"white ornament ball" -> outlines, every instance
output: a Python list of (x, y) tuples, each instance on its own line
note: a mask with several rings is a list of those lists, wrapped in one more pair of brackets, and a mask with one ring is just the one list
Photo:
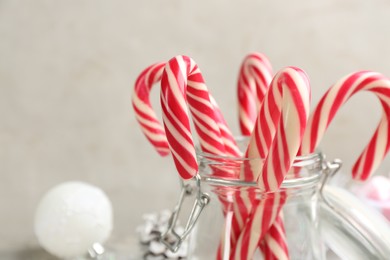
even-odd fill
[(35, 233), (41, 246), (50, 253), (61, 258), (69, 258), (84, 255), (91, 248), (94, 243), (99, 243), (103, 244), (109, 237), (112, 230), (112, 221), (113, 217), (111, 204), (105, 193), (100, 189), (87, 183), (79, 182), (66, 182), (54, 187), (47, 192), (41, 200), (37, 208), (35, 218)]

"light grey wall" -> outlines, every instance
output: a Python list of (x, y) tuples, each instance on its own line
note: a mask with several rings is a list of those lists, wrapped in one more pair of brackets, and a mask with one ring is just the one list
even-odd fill
[[(138, 128), (130, 102), (130, 93), (137, 74), (145, 67), (153, 62), (166, 60), (178, 54), (190, 55), (199, 64), (210, 90), (216, 98), (234, 133), (238, 133), (235, 92), (236, 76), (241, 59), (250, 51), (263, 52), (269, 57), (275, 70), (290, 65), (301, 67), (309, 74), (312, 84), (314, 105), (331, 84), (342, 76), (358, 69), (372, 69), (390, 76), (390, 1), (303, 1), (178, 1), (104, 1), (100, 0), (58, 1), (29, 1), (1, 0), (0, 6), (0, 249), (19, 248), (36, 243), (32, 229), (33, 213), (40, 196), (53, 185), (68, 180), (84, 180), (100, 186), (109, 194), (114, 206), (116, 235), (131, 235), (142, 213), (173, 206), (178, 188), (177, 179), (171, 160), (159, 158)], [(372, 132), (380, 116), (378, 103), (371, 94), (360, 94), (351, 100), (334, 121), (322, 145), (329, 158), (340, 157), (350, 166)], [(389, 170), (390, 164), (387, 160), (379, 172), (385, 175)], [(153, 95), (158, 105), (157, 90)]]

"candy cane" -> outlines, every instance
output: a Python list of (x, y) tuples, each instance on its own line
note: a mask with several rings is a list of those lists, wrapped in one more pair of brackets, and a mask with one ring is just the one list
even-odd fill
[[(232, 136), (225, 137), (226, 132), (230, 133), (220, 113), (215, 113), (214, 108), (218, 108), (208, 92), (203, 79), (197, 66), (192, 59), (184, 56), (178, 56), (168, 62), (162, 77), (161, 86), (161, 100), (163, 115), (163, 120), (167, 135), (167, 137), (177, 170), (183, 178), (191, 177), (198, 172), (192, 138), (190, 133), (189, 118), (185, 104), (185, 97), (187, 97), (187, 101), (194, 119), (196, 129), (200, 138), (200, 142), (203, 150), (216, 155), (227, 155), (231, 154), (237, 156), (233, 151), (238, 150), (235, 144), (232, 150), (225, 149), (224, 144), (231, 144), (232, 140)], [(232, 204), (222, 202), (227, 210)], [(224, 171), (222, 176), (226, 176), (228, 172)], [(223, 250), (223, 245), (221, 245), (219, 250)]]
[(348, 75), (337, 82), (326, 92), (309, 118), (308, 125), (301, 146), (301, 154), (305, 154), (313, 152), (321, 140), (327, 128), (331, 122), (339, 108), (352, 96), (360, 91), (366, 90), (375, 94), (380, 100), (382, 107), (382, 116), (375, 132), (368, 144), (355, 163), (352, 170), (353, 178), (360, 180), (366, 180), (377, 168), (389, 150), (390, 146), (389, 138), (390, 134), (389, 120), (390, 118), (390, 80), (386, 77), (379, 73), (368, 71), (360, 71)]
[[(165, 131), (163, 126), (158, 119), (155, 112), (152, 107), (150, 100), (150, 92), (153, 86), (161, 81), (161, 76), (166, 65), (165, 61), (164, 62), (156, 63), (148, 67), (142, 71), (136, 80), (132, 95), (132, 104), (135, 112), (136, 118), (144, 134), (156, 150), (161, 156), (165, 156), (170, 153), (168, 141), (166, 137)], [(240, 157), (240, 152), (231, 132), (226, 123), (215, 99), (210, 94), (210, 99), (216, 114), (216, 119), (222, 135), (227, 155)]]
[(280, 186), (296, 155), (297, 151), (296, 147), (300, 145), (306, 126), (309, 109), (310, 97), (310, 88), (308, 79), (305, 73), (298, 68), (292, 67), (288, 67), (278, 73), (273, 80), (269, 90), (261, 108), (246, 154), (247, 158), (266, 158), (263, 165), (263, 160), (257, 160), (251, 165), (252, 169), (253, 179), (257, 179), (259, 188), (268, 191), (276, 191)]
[(284, 226), (283, 215), (281, 211), (276, 218), (274, 222), (265, 235), (263, 241), (260, 241), (260, 247), (264, 255), (266, 260), (285, 260), (289, 259), (288, 249), (287, 247), (285, 231)]
[(251, 53), (245, 57), (240, 68), (240, 70), (237, 87), (239, 110), (239, 121), (241, 132), (244, 136), (249, 136), (252, 132), (257, 116), (257, 110), (262, 102), (266, 92), (268, 90), (268, 86), (272, 78), (272, 67), (267, 57), (260, 53)]
[[(259, 175), (257, 179), (260, 189), (267, 191), (276, 191), (280, 186), (286, 174), (290, 168), (298, 151), (306, 125), (309, 112), (310, 100), (310, 88), (307, 76), (302, 70), (293, 67), (289, 67), (280, 71), (272, 81), (268, 92), (261, 107), (255, 128), (252, 135), (246, 155), (250, 158), (266, 158), (263, 165), (262, 160), (257, 160), (251, 167), (251, 175), (256, 178)], [(253, 255), (258, 244), (278, 215), (286, 197), (284, 193), (274, 193), (274, 197), (268, 198), (258, 201), (259, 205), (255, 205), (253, 211), (249, 220), (241, 233), (235, 248), (234, 259), (250, 259)], [(265, 212), (268, 208), (273, 208), (270, 213)]]
[[(272, 68), (268, 59), (265, 55), (258, 53), (251, 53), (245, 57), (241, 67), (238, 83), (239, 116), (240, 127), (242, 135), (250, 135), (255, 124), (258, 113), (258, 111), (268, 89), (269, 84), (272, 78)], [(288, 253), (286, 237), (284, 231), (284, 224), (280, 215), (275, 221), (276, 226), (272, 225), (269, 232), (265, 236), (264, 241), (261, 241), (261, 249), (266, 259), (271, 258), (276, 255), (281, 256), (280, 254), (288, 258)], [(284, 252), (274, 252), (273, 249), (280, 249)], [(243, 213), (244, 216), (248, 214), (247, 211)], [(278, 246), (275, 248), (275, 241)], [(236, 215), (242, 213), (236, 212)], [(254, 203), (250, 200), (250, 204)], [(247, 197), (254, 197), (250, 195)], [(241, 226), (239, 232), (240, 232), (242, 228)], [(247, 200), (243, 200), (244, 203)], [(235, 233), (233, 236), (237, 236)]]
[(225, 142), (227, 140), (233, 141), (233, 137), (226, 137), (227, 132), (231, 134), (225, 127), (221, 132), (220, 126), (224, 123), (221, 118), (221, 114), (215, 112), (215, 103), (210, 96), (202, 76), (198, 67), (191, 58), (184, 56), (177, 56), (168, 62), (163, 73), (161, 83), (161, 100), (164, 126), (166, 131), (167, 137), (177, 170), (183, 179), (187, 179), (191, 178), (196, 174), (198, 169), (193, 140), (191, 134), (189, 116), (187, 110), (186, 101), (188, 102), (194, 123), (196, 129), (199, 137), (202, 150), (211, 154), (218, 155), (226, 155)]
[[(260, 106), (267, 90), (272, 77), (272, 68), (268, 59), (265, 55), (258, 53), (251, 53), (245, 57), (240, 68), (240, 72), (237, 85), (237, 89), (239, 110), (239, 121), (242, 135), (250, 135), (251, 133), (258, 114), (257, 110)], [(228, 227), (230, 231), (228, 235), (224, 229), (218, 251), (217, 259), (221, 259), (226, 256), (227, 252), (222, 252), (224, 249), (223, 244), (229, 243), (229, 246), (234, 245), (245, 223), (248, 214), (250, 210), (254, 194), (249, 192), (242, 191), (235, 194), (232, 207), (234, 214), (226, 220), (232, 224)], [(230, 236), (230, 241), (228, 240), (226, 236)]]
[[(258, 111), (257, 109), (262, 102), (272, 77), (272, 67), (267, 57), (260, 53), (251, 53), (245, 57), (240, 68), (240, 72), (237, 87), (239, 110), (239, 121), (242, 135), (250, 135), (257, 117)], [(238, 192), (235, 197), (235, 201), (233, 206), (234, 214), (232, 217), (231, 241), (229, 242), (234, 245), (245, 222), (250, 209), (253, 198), (250, 198), (254, 195), (246, 192)]]
[(136, 80), (132, 95), (132, 104), (135, 112), (136, 118), (140, 126), (142, 131), (146, 137), (156, 150), (161, 156), (165, 156), (169, 154), (169, 148), (164, 129), (157, 117), (151, 105), (149, 96), (151, 89), (155, 83), (160, 82), (162, 73), (166, 63), (156, 63), (143, 70)]

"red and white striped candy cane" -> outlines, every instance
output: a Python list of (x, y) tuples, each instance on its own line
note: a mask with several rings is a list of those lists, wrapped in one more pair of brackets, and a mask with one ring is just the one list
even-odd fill
[(302, 143), (300, 153), (305, 154), (313, 152), (321, 140), (327, 128), (341, 106), (352, 96), (358, 92), (366, 90), (375, 94), (379, 99), (382, 106), (382, 116), (374, 134), (354, 165), (352, 170), (353, 178), (360, 180), (365, 180), (375, 171), (389, 150), (390, 146), (390, 140), (389, 142), (390, 132), (389, 122), (390, 116), (390, 79), (379, 73), (370, 71), (360, 71), (347, 75), (334, 84), (324, 95), (309, 118), (308, 125)]
[[(220, 112), (216, 114), (215, 110), (219, 111), (215, 101), (210, 96), (198, 67), (193, 60), (185, 56), (177, 56), (169, 61), (165, 68), (162, 78), (161, 85), (161, 100), (163, 115), (163, 120), (171, 150), (177, 169), (182, 178), (190, 178), (196, 174), (198, 169), (190, 129), (189, 118), (185, 101), (187, 101), (198, 133), (202, 150), (209, 153), (222, 156), (227, 155), (239, 156), (238, 149), (231, 134)], [(230, 202), (222, 201), (225, 210), (231, 206)], [(223, 251), (224, 244), (220, 244), (219, 252)], [(224, 177), (230, 173), (222, 172)]]
[(267, 91), (272, 78), (272, 68), (271, 64), (266, 56), (260, 53), (251, 53), (245, 57), (241, 65), (238, 79), (237, 88), (239, 111), (239, 121), (241, 132), (244, 136), (249, 136), (252, 132), (257, 116), (257, 112)]
[[(272, 78), (272, 68), (268, 59), (264, 54), (258, 53), (249, 53), (244, 59), (241, 65), (237, 85), (237, 91), (240, 129), (243, 135), (250, 135), (257, 117), (258, 111)], [(240, 217), (247, 215), (251, 207), (251, 203), (250, 194), (243, 191), (236, 194), (233, 204), (233, 208), (234, 214), (226, 220), (232, 225), (228, 227), (230, 231), (228, 235), (224, 230), (221, 240), (221, 244), (227, 243), (228, 239), (226, 236), (230, 236), (230, 245), (234, 245), (246, 220)], [(226, 256), (226, 252), (221, 251), (225, 248), (220, 246), (217, 259), (221, 259)]]
[[(265, 55), (258, 53), (251, 53), (245, 57), (240, 69), (238, 84), (239, 116), (240, 127), (242, 135), (251, 135), (259, 110), (272, 79), (272, 68), (268, 59)], [(282, 254), (288, 258), (288, 254), (286, 237), (284, 233), (284, 224), (281, 216), (278, 216), (275, 222), (278, 226), (273, 226), (269, 229), (273, 231), (267, 233), (263, 241), (261, 241), (261, 249), (266, 259), (272, 258), (275, 255)], [(273, 252), (275, 242), (276, 241), (278, 246), (284, 250), (283, 252)], [(246, 206), (249, 209), (254, 201), (242, 200), (242, 202), (250, 202), (251, 205)], [(240, 227), (239, 233), (240, 232), (243, 227)], [(248, 195), (249, 199), (252, 195)]]
[(287, 243), (284, 226), (283, 218), (283, 214), (279, 213), (274, 222), (265, 235), (263, 241), (260, 241), (260, 247), (265, 259), (270, 260), (288, 260), (289, 258)]
[(309, 112), (310, 96), (310, 87), (308, 78), (304, 71), (298, 68), (292, 67), (287, 67), (279, 72), (273, 80), (261, 107), (258, 117), (246, 154), (247, 158), (266, 158), (262, 166), (263, 160), (256, 160), (256, 165), (252, 164), (251, 169), (252, 179), (257, 179), (259, 188), (268, 191), (274, 191), (278, 190), (293, 162), (297, 152), (297, 145), (300, 146), (305, 129)]
[[(250, 166), (252, 178), (257, 178), (259, 188), (265, 191), (277, 191), (290, 168), (299, 149), (306, 125), (309, 112), (310, 100), (310, 88), (308, 79), (305, 73), (300, 69), (293, 67), (287, 67), (279, 72), (272, 81), (263, 103), (261, 107), (255, 128), (251, 136), (251, 140), (246, 154), (248, 158), (266, 158), (263, 165), (262, 160), (258, 160)], [(268, 198), (258, 201), (259, 205), (255, 205), (249, 219), (241, 233), (235, 248), (234, 259), (251, 259), (258, 245), (278, 215), (286, 197), (284, 193), (276, 192), (273, 197)], [(272, 208), (272, 212), (266, 212), (268, 208)]]
[[(240, 69), (240, 71), (237, 88), (239, 111), (239, 118), (241, 133), (244, 135), (251, 135), (258, 114), (258, 110), (263, 101), (266, 92), (267, 92), (269, 84), (272, 78), (272, 67), (268, 59), (265, 55), (258, 53), (251, 53), (245, 57)], [(250, 192), (242, 192), (235, 197), (234, 214), (232, 220), (233, 227), (231, 233), (231, 244), (234, 245), (236, 241), (250, 211), (253, 198), (250, 198), (255, 194), (250, 194)], [(240, 178), (249, 181), (253, 181), (256, 179), (250, 178)]]
[(143, 70), (136, 80), (132, 95), (132, 104), (135, 112), (136, 118), (140, 126), (142, 131), (146, 137), (156, 150), (161, 156), (165, 156), (169, 154), (169, 147), (168, 142), (166, 138), (165, 131), (162, 125), (158, 119), (151, 105), (149, 96), (153, 85), (160, 82), (162, 73), (166, 63), (157, 63), (150, 66)]
[[(150, 91), (154, 85), (160, 83), (162, 74), (167, 62), (159, 62), (161, 63), (156, 63), (148, 67), (142, 71), (136, 80), (132, 95), (132, 103), (137, 120), (144, 134), (160, 155), (165, 156), (170, 153), (168, 141), (166, 137), (165, 131), (163, 126), (158, 119), (155, 112), (152, 107), (150, 100)], [(229, 128), (214, 98), (210, 94), (210, 97), (218, 122), (225, 146), (226, 151), (228, 156), (239, 156), (240, 152)]]
[[(246, 56), (241, 66), (237, 89), (239, 109), (239, 119), (241, 131), (243, 135), (250, 135), (258, 113), (258, 108), (261, 103), (269, 84), (272, 72), (271, 66), (267, 58), (261, 54), (253, 53)], [(233, 209), (234, 209), (234, 213), (231, 219), (232, 226), (230, 230), (230, 245), (234, 246), (250, 212), (253, 200), (253, 193), (242, 191), (236, 194)], [(222, 241), (226, 241), (226, 237), (222, 237)]]
[(193, 121), (198, 134), (200, 143), (203, 151), (216, 155), (226, 155), (226, 151), (223, 139), (218, 123), (220, 119), (216, 113), (203, 78), (197, 65), (192, 59), (186, 56), (177, 56), (168, 62), (163, 73), (161, 83), (161, 100), (164, 125), (167, 137), (177, 170), (183, 179), (190, 179), (197, 173), (198, 169), (193, 139), (191, 133), (188, 107), (191, 112)]

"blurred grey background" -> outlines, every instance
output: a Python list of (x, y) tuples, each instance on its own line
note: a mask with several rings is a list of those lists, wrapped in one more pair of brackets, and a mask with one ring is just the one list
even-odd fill
[[(238, 70), (242, 58), (251, 51), (264, 52), (270, 59), (275, 70), (291, 65), (302, 67), (312, 80), (313, 107), (329, 86), (345, 74), (362, 69), (376, 70), (390, 76), (390, 2), (385, 0), (365, 1), (303, 1), (205, 1), (104, 1), (100, 0), (56, 1), (40, 0), (32, 1), (0, 0), (0, 247), (0, 251), (20, 250), (37, 245), (33, 232), (34, 211), (40, 198), (50, 187), (68, 180), (83, 180), (99, 186), (108, 194), (114, 206), (115, 222), (114, 236), (121, 238), (134, 235), (136, 226), (140, 223), (142, 213), (173, 207), (179, 189), (176, 172), (170, 159), (159, 157), (143, 136), (137, 124), (130, 102), (131, 91), (138, 73), (151, 63), (165, 61), (178, 54), (188, 54), (197, 62), (203, 73), (209, 88), (217, 100), (233, 132), (239, 134), (235, 92)], [(344, 173), (347, 174), (354, 160), (373, 132), (380, 115), (379, 103), (372, 94), (364, 93), (354, 97), (338, 114), (321, 146), (329, 158), (340, 157), (345, 163)], [(377, 174), (389, 174), (390, 161), (386, 160)], [(158, 91), (153, 91), (153, 100), (158, 107)]]

